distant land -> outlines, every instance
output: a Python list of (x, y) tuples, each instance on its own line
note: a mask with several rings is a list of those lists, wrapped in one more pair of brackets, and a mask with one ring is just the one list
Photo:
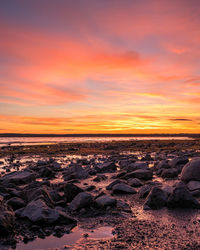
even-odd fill
[(27, 134), (17, 133), (0, 133), (0, 137), (187, 137), (196, 138), (200, 138), (200, 134), (191, 134), (187, 133), (173, 134), (31, 134), (25, 133)]

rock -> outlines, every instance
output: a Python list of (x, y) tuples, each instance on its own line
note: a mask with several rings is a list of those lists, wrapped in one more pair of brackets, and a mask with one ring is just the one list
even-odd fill
[(187, 163), (182, 170), (181, 175), (180, 177), (182, 181), (186, 183), (192, 180), (199, 181), (200, 181), (200, 159), (197, 159), (193, 160)]
[(95, 182), (99, 182), (103, 180), (106, 180), (107, 178), (108, 177), (102, 174), (98, 174), (93, 180)]
[(143, 183), (138, 179), (136, 178), (132, 178), (134, 179), (129, 179), (128, 182), (129, 185), (133, 187), (139, 187), (143, 185)]
[(161, 174), (161, 177), (164, 178), (174, 178), (178, 176), (178, 170), (175, 168), (171, 168), (169, 169), (164, 169)]
[(200, 190), (200, 181), (189, 181), (187, 184), (188, 189), (191, 191)]
[(117, 208), (127, 213), (132, 213), (131, 206), (130, 208), (129, 204), (122, 200), (117, 200)]
[(21, 198), (17, 197), (14, 197), (10, 198), (7, 202), (8, 205), (12, 207), (13, 211), (14, 210), (24, 207), (26, 204), (25, 203)]
[(13, 183), (17, 185), (23, 184), (27, 184), (33, 181), (34, 179), (35, 181), (35, 177), (34, 173), (27, 170), (23, 170), (25, 171), (16, 171), (3, 176), (1, 179), (4, 185), (4, 183)]
[(134, 189), (130, 186), (124, 183), (122, 183), (114, 185), (112, 189), (113, 193), (118, 194), (133, 194), (137, 193), (135, 189)]
[(192, 195), (186, 187), (184, 183), (178, 183), (174, 189), (172, 193), (169, 197), (168, 199), (167, 206), (170, 208), (200, 208), (200, 204), (198, 202)]
[(3, 198), (4, 197), (0, 196), (0, 236), (2, 236), (10, 234), (13, 232), (15, 220), (15, 215), (12, 209), (9, 209), (5, 203), (4, 204)]
[(73, 199), (69, 205), (69, 210), (74, 211), (78, 210), (82, 208), (87, 207), (93, 204), (93, 199), (92, 195), (86, 192), (82, 192), (80, 193)]
[(152, 179), (153, 175), (153, 172), (151, 170), (147, 170), (139, 169), (125, 175), (124, 178), (125, 179), (136, 178), (145, 180), (149, 180)]
[(67, 214), (62, 211), (54, 209), (48, 207), (44, 201), (40, 199), (39, 199), (35, 201), (31, 201), (22, 211), (21, 210), (20, 217), (24, 218), (28, 218), (31, 222), (44, 225), (44, 224), (48, 224), (61, 223), (68, 224), (75, 223), (75, 220), (68, 216), (67, 215)]
[(146, 196), (150, 193), (151, 189), (155, 186), (151, 184), (146, 184), (140, 188), (139, 193), (139, 197), (142, 198), (148, 197)]
[(161, 161), (160, 161), (156, 167), (156, 169), (166, 169), (170, 168), (169, 163), (168, 165), (168, 160), (163, 160)]
[(49, 167), (45, 166), (46, 167), (42, 167), (39, 171), (39, 176), (43, 178), (48, 178), (46, 177), (50, 178), (55, 176), (55, 174), (53, 170)]
[(113, 186), (117, 184), (122, 183), (122, 181), (120, 180), (116, 180), (112, 182), (107, 186), (106, 185), (106, 190), (112, 190)]
[(128, 172), (133, 172), (133, 171), (142, 169), (144, 170), (148, 169), (148, 164), (145, 162), (141, 161), (137, 161), (135, 162), (130, 164), (125, 168), (127, 171)]
[(79, 187), (71, 183), (68, 183), (64, 185), (64, 195), (66, 202), (70, 202), (74, 199), (76, 195), (84, 191)]
[(148, 195), (144, 204), (144, 206), (147, 206), (151, 208), (152, 209), (158, 209), (166, 205), (167, 201), (167, 195), (161, 188), (157, 187), (153, 187)]
[(30, 189), (29, 188), (26, 192), (26, 195), (28, 202), (39, 199), (43, 200), (47, 205), (51, 207), (52, 206), (54, 205), (54, 202), (49, 192), (47, 187), (45, 186), (44, 186), (37, 188), (33, 188), (30, 193)]
[(108, 195), (103, 195), (99, 197), (95, 200), (96, 205), (99, 207), (103, 207), (103, 208), (108, 206), (112, 206), (111, 207), (116, 205), (116, 199)]
[(169, 160), (169, 165), (173, 168), (178, 167), (176, 166), (181, 164), (184, 165), (189, 161), (187, 156), (180, 156), (173, 158), (170, 162)]
[(97, 164), (99, 165), (95, 166), (96, 171), (99, 172), (103, 173), (104, 171), (104, 173), (107, 172), (112, 172), (116, 170), (117, 168), (116, 164), (113, 162), (106, 162), (102, 164)]
[(65, 169), (64, 173), (63, 171), (63, 176), (65, 180), (78, 179), (83, 179), (87, 178), (89, 174), (87, 170), (81, 166), (79, 165), (69, 165), (67, 169)]

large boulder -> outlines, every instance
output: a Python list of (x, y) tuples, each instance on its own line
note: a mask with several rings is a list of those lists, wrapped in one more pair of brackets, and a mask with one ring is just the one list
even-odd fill
[(64, 197), (66, 201), (66, 202), (70, 202), (74, 199), (76, 195), (84, 191), (79, 187), (71, 183), (68, 183), (64, 185)]
[(96, 205), (99, 207), (103, 207), (103, 208), (108, 206), (112, 206), (111, 207), (116, 205), (116, 199), (108, 195), (103, 195), (99, 197), (95, 200)]
[(149, 208), (154, 209), (158, 209), (166, 205), (167, 201), (167, 195), (161, 188), (157, 187), (153, 187), (147, 197), (144, 205), (144, 209)]
[(171, 195), (170, 195), (168, 199), (167, 206), (170, 208), (200, 208), (200, 204), (199, 203), (192, 195), (186, 187), (184, 183), (178, 183), (174, 189)]
[(189, 181), (187, 184), (188, 189), (192, 192), (193, 191), (200, 190), (200, 181)]
[(143, 183), (138, 179), (136, 178), (132, 178), (134, 179), (129, 179), (128, 182), (129, 185), (133, 187), (139, 187), (143, 185)]
[(136, 190), (130, 186), (124, 183), (121, 183), (114, 185), (112, 189), (113, 193), (118, 194), (135, 194), (136, 192)]
[(80, 193), (73, 199), (69, 205), (69, 210), (74, 211), (78, 210), (82, 208), (88, 207), (93, 204), (93, 199), (92, 195), (86, 192), (82, 192)]
[(126, 168), (127, 172), (131, 172), (136, 170), (143, 169), (143, 170), (148, 169), (148, 164), (145, 162), (141, 161), (137, 161), (128, 165), (124, 168), (125, 170)]
[(67, 214), (59, 210), (53, 209), (47, 206), (45, 202), (43, 200), (39, 199), (35, 201), (31, 201), (23, 210), (19, 215), (24, 218), (28, 218), (31, 222), (39, 224), (53, 224), (58, 222), (62, 222), (65, 224), (70, 224), (75, 223), (75, 220), (67, 215)]
[(151, 170), (143, 169), (145, 170), (141, 169), (137, 169), (139, 170), (136, 170), (130, 173), (126, 174), (123, 178), (125, 179), (136, 178), (144, 180), (148, 180), (152, 179), (153, 175), (153, 172)]
[(15, 215), (12, 209), (8, 207), (7, 206), (4, 202), (2, 196), (0, 196), (0, 236), (7, 235), (13, 232), (15, 220)]
[(182, 170), (181, 175), (181, 177), (180, 177), (182, 181), (186, 183), (192, 180), (199, 181), (200, 181), (200, 158), (196, 159), (195, 159), (187, 163)]
[(33, 181), (34, 179), (35, 181), (35, 174), (33, 172), (26, 170), (22, 171), (16, 171), (3, 176), (1, 179), (3, 184), (6, 184), (13, 183), (17, 185), (23, 184), (27, 184)]

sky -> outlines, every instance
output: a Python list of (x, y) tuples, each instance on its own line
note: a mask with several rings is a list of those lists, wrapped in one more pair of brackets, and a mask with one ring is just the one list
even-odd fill
[(0, 5), (0, 133), (95, 133), (200, 133), (200, 0), (69, 0), (1, 0)]

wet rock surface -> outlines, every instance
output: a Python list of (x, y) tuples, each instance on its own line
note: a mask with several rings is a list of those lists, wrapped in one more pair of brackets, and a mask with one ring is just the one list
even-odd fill
[[(47, 156), (16, 156), (12, 155), (12, 161), (9, 157), (1, 160), (0, 193), (0, 241), (3, 246), (7, 244), (13, 246), (20, 241), (28, 242), (38, 237), (44, 238), (50, 235), (61, 237), (76, 226), (96, 228), (107, 225), (112, 226), (115, 233), (113, 238), (109, 240), (92, 240), (85, 236), (76, 244), (78, 249), (188, 249), (199, 249), (200, 237), (200, 231), (199, 227), (200, 217), (199, 211), (200, 205), (199, 201), (200, 191), (200, 153), (192, 148), (185, 151), (178, 149), (174, 150), (162, 149), (163, 145), (160, 141), (160, 150), (153, 152), (126, 152), (116, 153), (114, 149), (108, 147), (109, 155), (102, 154), (90, 155), (86, 154), (70, 156), (62, 154), (54, 158)], [(179, 217), (180, 212), (184, 220)]]

